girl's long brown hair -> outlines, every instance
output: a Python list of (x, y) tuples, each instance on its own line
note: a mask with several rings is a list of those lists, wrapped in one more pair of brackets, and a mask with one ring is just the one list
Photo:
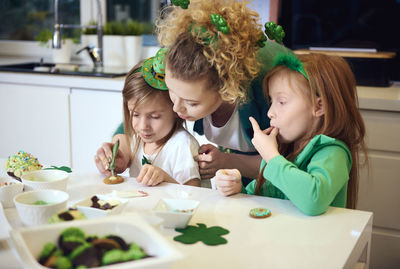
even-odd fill
[[(123, 121), (124, 125), (124, 132), (127, 136), (128, 142), (131, 146), (133, 136), (137, 142), (134, 147), (131, 158), (132, 160), (136, 154), (140, 144), (141, 139), (139, 135), (135, 132), (132, 126), (132, 114), (129, 112), (128, 103), (133, 97), (136, 100), (134, 105), (134, 109), (154, 97), (160, 95), (168, 101), (172, 108), (173, 104), (169, 96), (168, 91), (159, 90), (152, 87), (144, 80), (140, 71), (136, 72), (135, 71), (142, 66), (143, 61), (132, 68), (125, 79), (124, 87), (122, 92), (123, 98), (123, 113), (124, 117)], [(180, 118), (176, 114), (175, 124), (171, 131), (164, 139), (162, 145), (164, 145), (168, 140), (178, 129), (183, 128), (184, 120)]]
[[(321, 119), (309, 133), (299, 148), (293, 151), (293, 144), (279, 144), (279, 152), (291, 161), (299, 154), (313, 137), (319, 134), (323, 134), (342, 141), (347, 145), (351, 153), (352, 159), (352, 166), (349, 177), (347, 195), (347, 208), (355, 208), (358, 196), (359, 156), (359, 150), (365, 155), (364, 164), (367, 163), (367, 152), (364, 140), (365, 132), (365, 126), (358, 105), (358, 100), (355, 77), (350, 67), (342, 57), (311, 53), (299, 56), (305, 70), (310, 80), (307, 80), (300, 72), (293, 71), (284, 66), (278, 66), (269, 72), (264, 79), (263, 86), (265, 96), (268, 96), (269, 89), (268, 86), (270, 78), (279, 72), (286, 72), (291, 82), (297, 84), (292, 84), (293, 89), (300, 89), (304, 97), (309, 99), (313, 107), (316, 107), (317, 97), (321, 98), (324, 114)], [(257, 180), (256, 190), (256, 194), (259, 194), (262, 184), (266, 182), (263, 174), (264, 166)]]

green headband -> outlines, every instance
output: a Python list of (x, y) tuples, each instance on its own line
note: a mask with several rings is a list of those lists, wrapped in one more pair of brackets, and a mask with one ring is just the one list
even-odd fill
[(279, 53), (281, 54), (277, 54), (274, 60), (273, 67), (280, 66), (285, 66), (294, 71), (296, 71), (300, 73), (308, 80), (309, 80), (308, 76), (304, 68), (302, 63), (298, 57), (295, 54), (291, 53)]
[(156, 54), (155, 56), (149, 58), (143, 62), (142, 66), (132, 72), (135, 73), (141, 70), (144, 80), (151, 86), (159, 90), (168, 90), (168, 89), (165, 83), (165, 56), (167, 52), (167, 48), (161, 48)]

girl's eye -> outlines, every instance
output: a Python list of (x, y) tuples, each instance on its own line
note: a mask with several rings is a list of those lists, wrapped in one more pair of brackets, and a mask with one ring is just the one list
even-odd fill
[(193, 103), (189, 102), (187, 103), (190, 107), (194, 107), (198, 105), (198, 103)]
[(151, 115), (151, 118), (154, 119), (158, 119), (162, 116), (158, 115)]
[(138, 117), (140, 115), (137, 113), (133, 112), (132, 115), (132, 117)]

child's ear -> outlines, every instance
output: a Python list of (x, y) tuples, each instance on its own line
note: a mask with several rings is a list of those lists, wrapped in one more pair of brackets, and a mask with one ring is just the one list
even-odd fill
[(322, 101), (320, 97), (317, 97), (316, 101), (316, 105), (314, 113), (316, 117), (320, 117), (324, 115), (325, 111), (324, 113), (324, 107)]

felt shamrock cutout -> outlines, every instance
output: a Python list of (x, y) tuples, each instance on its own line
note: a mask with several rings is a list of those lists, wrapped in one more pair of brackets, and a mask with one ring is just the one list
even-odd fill
[(227, 20), (226, 22), (225, 18), (218, 14), (212, 14), (210, 15), (211, 21), (216, 27), (216, 29), (224, 34), (229, 34), (230, 30), (229, 26), (227, 24)]
[(226, 244), (227, 240), (221, 236), (229, 233), (229, 231), (219, 226), (215, 226), (207, 228), (205, 224), (197, 223), (198, 226), (192, 226), (190, 225), (185, 228), (177, 228), (174, 230), (183, 234), (175, 237), (174, 236), (174, 240), (181, 242), (185, 244), (193, 244), (200, 241), (207, 245), (213, 245)]
[(64, 171), (68, 173), (71, 173), (72, 171), (70, 167), (64, 166), (56, 167), (58, 166), (52, 166), (48, 168), (44, 168), (43, 170), (60, 170)]
[(282, 41), (285, 36), (285, 33), (282, 27), (283, 26), (278, 25), (273, 22), (268, 22), (266, 23), (265, 24), (265, 32), (266, 34), (270, 40), (275, 40), (279, 43), (282, 44)]
[(171, 3), (176, 6), (180, 6), (183, 9), (187, 9), (190, 2), (189, 0), (171, 0)]
[(142, 161), (142, 165), (146, 164), (150, 164), (151, 166), (151, 162), (143, 155)]

